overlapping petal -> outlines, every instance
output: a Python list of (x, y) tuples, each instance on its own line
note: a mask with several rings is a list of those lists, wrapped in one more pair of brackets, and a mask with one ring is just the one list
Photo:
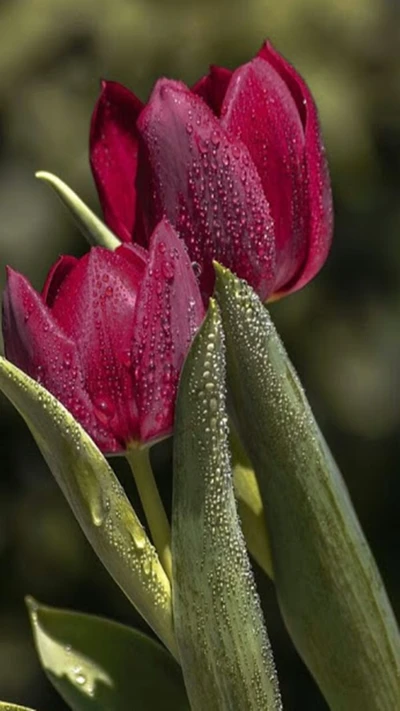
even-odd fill
[(246, 145), (260, 177), (264, 195), (268, 198), (274, 225), (275, 264), (274, 291), (278, 290), (292, 279), (304, 261), (307, 249), (306, 235), (309, 223), (309, 204), (307, 199), (303, 126), (293, 98), (286, 84), (271, 64), (258, 57), (239, 68), (233, 74), (221, 108), (221, 125), (234, 137)]
[(95, 417), (92, 403), (85, 386), (85, 380), (76, 343), (65, 333), (39, 295), (24, 276), (8, 267), (7, 274), (7, 284), (3, 297), (3, 329), (6, 357), (33, 378), (41, 383), (59, 399), (81, 423), (103, 450), (112, 452), (118, 449), (118, 443), (109, 431)]
[(192, 88), (192, 92), (200, 96), (211, 109), (216, 116), (220, 116), (223, 101), (232, 76), (232, 71), (212, 64), (208, 74), (200, 79)]
[(147, 442), (164, 436), (172, 430), (177, 385), (182, 365), (192, 340), (205, 315), (200, 292), (189, 259), (183, 244), (167, 220), (162, 220), (151, 237), (149, 258), (139, 292), (134, 325), (133, 363), (136, 385), (136, 397), (138, 405), (140, 425), (140, 442)]
[(201, 98), (191, 92), (182, 83), (161, 79), (156, 85), (149, 102), (141, 114), (137, 124), (144, 148), (139, 167), (151, 180), (150, 184), (142, 181), (140, 188), (151, 202), (147, 212), (149, 233), (164, 214), (170, 220), (186, 244), (191, 260), (198, 265), (201, 289), (206, 299), (212, 291), (214, 278), (211, 260), (216, 259), (253, 284), (264, 299), (271, 293), (275, 271), (274, 226), (260, 178), (245, 145), (231, 137)]
[(138, 430), (138, 415), (131, 374), (131, 349), (133, 338), (134, 314), (139, 285), (146, 264), (142, 261), (140, 278), (139, 269), (135, 270), (131, 262), (116, 252), (97, 247), (91, 249), (65, 278), (52, 309), (52, 314), (67, 335), (76, 343), (87, 390), (93, 402), (95, 414), (99, 421), (119, 439), (121, 446)]
[(290, 63), (285, 60), (275, 49), (270, 42), (265, 42), (258, 55), (261, 59), (271, 64), (279, 74), (290, 90), (303, 124), (305, 140), (304, 151), (306, 168), (305, 183), (305, 191), (308, 202), (309, 218), (308, 232), (305, 236), (307, 251), (304, 262), (301, 266), (297, 275), (283, 290), (286, 293), (299, 289), (309, 282), (319, 271), (325, 262), (330, 249), (333, 233), (333, 207), (330, 180), (324, 145), (322, 139), (317, 109), (310, 91), (306, 83)]
[(67, 255), (61, 255), (51, 268), (47, 276), (41, 293), (44, 301), (50, 308), (57, 297), (60, 288), (65, 278), (77, 263), (78, 261), (75, 257)]
[(138, 143), (135, 128), (137, 118), (142, 108), (142, 103), (135, 95), (119, 83), (102, 81), (101, 93), (92, 116), (90, 136), (90, 161), (106, 222), (121, 240), (129, 242), (132, 237), (135, 219), (136, 193), (135, 184), (138, 150)]

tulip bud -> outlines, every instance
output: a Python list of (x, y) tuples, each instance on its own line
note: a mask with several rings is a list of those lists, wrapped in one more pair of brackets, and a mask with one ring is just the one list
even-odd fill
[(159, 79), (145, 107), (124, 86), (105, 81), (93, 115), (91, 131), (91, 163), (106, 221), (121, 239), (146, 245), (157, 222), (165, 215), (185, 242), (192, 261), (197, 263), (202, 294), (206, 302), (215, 283), (211, 260), (215, 259), (249, 282), (263, 301), (299, 289), (312, 279), (325, 262), (332, 238), (332, 202), (329, 179), (316, 108), (308, 87), (292, 66), (277, 53), (270, 43), (265, 43), (256, 57), (232, 72), (215, 66), (191, 90), (181, 82)]
[(61, 257), (51, 269), (41, 295), (36, 292), (25, 277), (9, 268), (4, 299), (3, 333), (7, 357), (59, 399), (84, 427), (103, 451), (110, 453), (122, 453), (131, 442), (149, 444), (169, 434), (172, 429), (176, 388), (181, 367), (193, 336), (202, 320), (203, 308), (195, 276), (183, 245), (168, 222), (162, 221), (151, 238), (149, 252), (132, 245), (123, 245), (113, 252), (97, 246), (79, 260), (72, 257)]

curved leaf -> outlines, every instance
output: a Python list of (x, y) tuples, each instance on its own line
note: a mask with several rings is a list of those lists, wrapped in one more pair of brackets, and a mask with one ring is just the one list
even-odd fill
[(169, 653), (146, 635), (133, 629), (102, 618), (38, 605), (34, 600), (27, 599), (36, 646), (42, 666), (52, 683), (73, 711), (125, 711), (131, 707), (146, 711), (162, 708), (168, 711), (190, 711), (180, 668)]
[(122, 243), (113, 233), (78, 196), (75, 192), (56, 176), (45, 171), (40, 171), (35, 174), (37, 178), (46, 182), (53, 188), (58, 196), (70, 211), (79, 228), (91, 245), (98, 245), (114, 251)]
[(270, 536), (275, 583), (282, 612), (293, 641), (316, 679), (333, 711), (389, 711), (400, 707), (400, 639), (396, 623), (377, 568), (352, 506), (344, 483), (316, 423), (298, 378), (289, 360), (267, 311), (250, 287), (222, 267), (217, 267), (216, 297), (220, 305), (226, 339), (228, 383), (240, 434), (253, 463), (265, 505)]
[(211, 301), (207, 317), (191, 348), (182, 372), (176, 408), (174, 444), (174, 479), (172, 527), (174, 620), (182, 667), (192, 709), (202, 711), (252, 711), (281, 709), (281, 703), (273, 659), (247, 552), (236, 509), (229, 452), (227, 418), (225, 406), (225, 366), (220, 317), (215, 301)]
[(233, 481), (238, 510), (242, 528), (248, 550), (261, 568), (273, 580), (273, 572), (269, 537), (266, 523), (265, 512), (257, 480), (253, 469), (240, 440), (231, 423), (230, 425), (230, 444), (232, 460)]
[(0, 702), (0, 711), (33, 711), (33, 710), (27, 707), (22, 707), (22, 706), (6, 702)]
[(173, 654), (177, 654), (172, 623), (172, 609), (170, 584), (156, 553), (111, 467), (89, 436), (59, 401), (40, 385), (7, 360), (0, 356), (0, 388), (24, 418), (36, 441), (48, 465), (60, 486), (85, 534), (99, 557), (112, 576), (148, 623)]

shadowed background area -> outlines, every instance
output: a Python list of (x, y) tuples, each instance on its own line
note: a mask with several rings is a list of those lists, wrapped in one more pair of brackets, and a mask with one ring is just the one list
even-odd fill
[[(52, 192), (33, 177), (38, 168), (54, 172), (74, 188), (95, 210), (99, 209), (88, 165), (88, 127), (101, 76), (123, 82), (145, 100), (156, 78), (163, 75), (193, 83), (213, 62), (232, 67), (249, 59), (267, 35), (301, 72), (313, 90), (318, 104), (330, 162), (335, 201), (336, 227), (332, 253), (321, 275), (300, 293), (274, 305), (272, 310), (281, 334), (305, 386), (316, 415), (348, 484), (356, 509), (376, 557), (395, 610), (400, 615), (399, 531), (396, 527), (399, 512), (400, 408), (400, 58), (400, 5), (392, 0), (288, 0), (284, 3), (262, 0), (204, 0), (194, 3), (171, 0), (0, 0), (0, 283), (3, 287), (5, 263), (26, 274), (36, 288), (41, 288), (45, 274), (60, 253), (83, 254), (87, 245)], [(24, 605), (24, 595), (29, 593), (45, 603), (102, 614), (130, 624), (141, 625), (140, 620), (91, 551), (21, 419), (3, 397), (0, 401), (0, 698), (32, 706), (40, 711), (65, 709), (38, 666)], [(286, 711), (327, 708), (292, 646), (279, 617), (272, 586), (259, 575), (260, 586), (279, 673)], [(164, 496), (170, 501), (170, 450), (166, 444), (156, 455)], [(121, 462), (117, 462), (120, 476), (136, 502), (134, 488)]]

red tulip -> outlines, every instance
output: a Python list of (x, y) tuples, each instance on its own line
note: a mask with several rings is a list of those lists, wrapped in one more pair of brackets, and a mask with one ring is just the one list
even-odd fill
[(332, 206), (330, 184), (315, 104), (304, 80), (267, 42), (253, 60), (233, 71), (214, 66), (191, 90), (181, 82), (163, 79), (156, 83), (148, 103), (144, 105), (127, 89), (115, 82), (104, 82), (92, 119), (90, 147), (92, 168), (107, 223), (122, 240), (146, 245), (154, 227), (162, 216), (167, 216), (187, 246), (191, 260), (198, 265), (203, 296), (209, 297), (213, 286), (212, 260), (216, 259), (250, 283), (263, 300), (299, 289), (319, 271), (328, 254), (332, 233)]
[(193, 336), (203, 318), (203, 307), (198, 286), (186, 250), (168, 222), (164, 220), (157, 227), (150, 240), (149, 253), (137, 246), (123, 245), (113, 252), (97, 246), (79, 260), (68, 256), (61, 257), (51, 269), (41, 294), (36, 292), (25, 277), (9, 268), (3, 304), (3, 328), (6, 356), (55, 395), (85, 428), (102, 450), (111, 453), (124, 451), (131, 442), (150, 443), (170, 433), (172, 429), (176, 388), (181, 367)]

